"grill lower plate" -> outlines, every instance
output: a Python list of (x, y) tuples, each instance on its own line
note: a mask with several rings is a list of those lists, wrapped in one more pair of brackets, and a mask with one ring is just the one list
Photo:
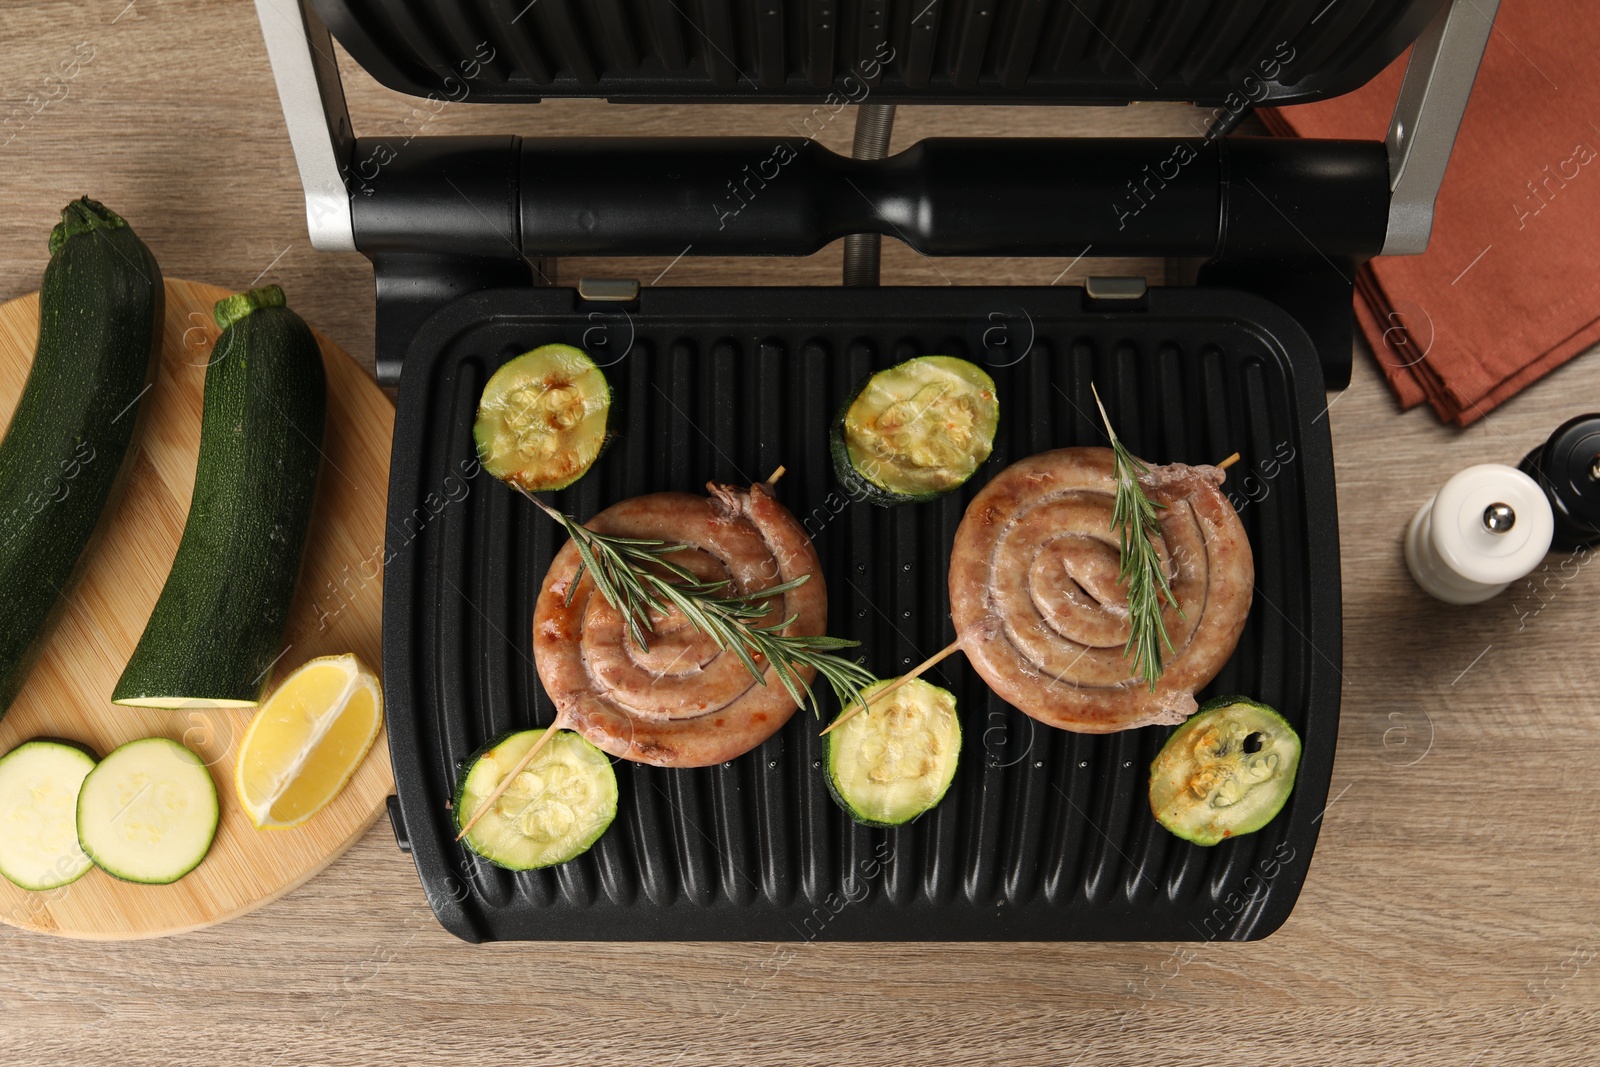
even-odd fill
[[(1276, 306), (1231, 290), (1153, 289), (1142, 302), (1098, 306), (1080, 289), (690, 289), (646, 289), (635, 309), (582, 303), (572, 289), (497, 291), (466, 296), (434, 316), (413, 341), (400, 386), (384, 560), (384, 674), (398, 801), (396, 823), (441, 923), (463, 939), (1242, 940), (1267, 936), (1289, 916), (1308, 867), (1329, 785), (1339, 713), (1340, 609), (1334, 482), (1319, 363), (1303, 330)], [(911, 826), (889, 831), (857, 827), (829, 800), (820, 769), (819, 724), (801, 713), (764, 746), (722, 767), (676, 771), (619, 763), (620, 815), (592, 852), (554, 870), (513, 874), (482, 862), (455, 843), (448, 805), (467, 756), (499, 733), (548, 723), (554, 715), (531, 660), (531, 615), (538, 586), (562, 538), (528, 503), (474, 468), (470, 424), (485, 379), (510, 356), (553, 340), (583, 346), (608, 366), (618, 438), (585, 479), (552, 501), (583, 519), (622, 498), (659, 490), (702, 491), (707, 480), (748, 483), (786, 465), (778, 495), (814, 536), (829, 587), (830, 633), (860, 639), (872, 667), (889, 676), (951, 640), (945, 576), (950, 544), (970, 495), (1011, 460), (1059, 446), (1104, 443), (1088, 389), (1093, 379), (1129, 447), (1151, 461), (1215, 462), (1237, 449), (1244, 456), (1227, 481), (1256, 553), (1257, 599), (1235, 655), (1207, 692), (1248, 693), (1281, 709), (1306, 742), (1298, 786), (1286, 810), (1262, 832), (1207, 849), (1176, 840), (1152, 821), (1145, 792), (1147, 767), (1169, 731), (1160, 727), (1095, 737), (1049, 730), (994, 697), (959, 655), (929, 675), (958, 695), (966, 740), (961, 769), (943, 804)], [(903, 359), (937, 351), (986, 363), (999, 388), (1003, 413), (994, 455), (962, 491), (934, 503), (887, 510), (851, 501), (834, 479), (826, 445), (830, 418), (865, 374)]]

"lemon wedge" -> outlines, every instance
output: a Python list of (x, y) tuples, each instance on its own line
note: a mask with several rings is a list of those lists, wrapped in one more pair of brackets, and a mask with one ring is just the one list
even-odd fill
[(252, 721), (238, 752), (234, 783), (241, 802), (257, 828), (286, 829), (303, 824), (333, 800), (355, 772), (381, 730), (383, 719), (382, 692), (378, 679), (356, 656), (350, 654), (312, 659), (296, 670), (268, 697)]

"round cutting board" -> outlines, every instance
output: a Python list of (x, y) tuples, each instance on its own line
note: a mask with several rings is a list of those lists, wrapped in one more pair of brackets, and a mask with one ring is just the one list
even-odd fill
[[(295, 830), (258, 831), (239, 804), (232, 781), (236, 750), (253, 715), (251, 709), (163, 710), (114, 707), (108, 698), (146, 623), (173, 560), (187, 514), (196, 466), (206, 363), (218, 332), (211, 317), (212, 304), (230, 291), (194, 282), (167, 280), (161, 374), (142, 402), (144, 425), (125, 490), (112, 506), (81, 581), (18, 698), (0, 723), (0, 754), (33, 737), (50, 736), (81, 741), (102, 756), (125, 741), (165, 735), (193, 749), (210, 768), (222, 806), (216, 841), (200, 866), (172, 886), (124, 883), (95, 868), (69, 887), (30, 893), (0, 879), (0, 922), (73, 937), (109, 939), (153, 937), (202, 927), (248, 912), (286, 893), (328, 865), (374, 822), (394, 786), (385, 731), (344, 791), (326, 809)], [(318, 494), (301, 576), (275, 681), (311, 657), (353, 652), (376, 671), (380, 665), (381, 572), (393, 406), (371, 378), (337, 346), (319, 335), (328, 379), (328, 416)], [(38, 327), (38, 297), (36, 293), (0, 305), (0, 425), (8, 424), (31, 365)]]

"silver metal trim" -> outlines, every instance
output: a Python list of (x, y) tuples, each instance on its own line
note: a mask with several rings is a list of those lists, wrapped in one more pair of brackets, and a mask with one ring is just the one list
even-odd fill
[(312, 245), (321, 251), (356, 251), (351, 204), (343, 174), (353, 149), (353, 133), (330, 33), (320, 18), (301, 0), (256, 0), (256, 7), (305, 195), (308, 231)]
[(1434, 18), (1415, 42), (1396, 104), (1386, 142), (1390, 173), (1391, 203), (1383, 255), (1418, 254), (1426, 249), (1431, 233), (1435, 203), (1499, 4), (1499, 0), (1454, 0)]
[[(855, 126), (851, 158), (869, 160), (881, 160), (887, 156), (891, 141), (897, 105), (865, 103), (855, 107)], [(881, 236), (877, 233), (848, 235), (845, 239), (842, 263), (842, 284), (847, 287), (874, 287), (879, 285), (881, 269)]]

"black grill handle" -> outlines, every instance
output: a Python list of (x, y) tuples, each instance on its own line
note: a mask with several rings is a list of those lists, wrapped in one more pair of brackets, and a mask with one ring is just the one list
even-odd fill
[(405, 142), (359, 139), (348, 175), (356, 244), (377, 266), (379, 377), (388, 385), (398, 379), (409, 338), (435, 310), (468, 291), (533, 283), (527, 260), (565, 256), (808, 255), (850, 234), (873, 233), (895, 238), (926, 255), (1198, 257), (1208, 262), (1203, 281), (1256, 291), (1288, 309), (1305, 325), (1323, 358), (1325, 383), (1335, 389), (1349, 382), (1352, 290), (1356, 264), (1378, 253), (1385, 239), (1389, 193), (1385, 151), (1379, 142), (1258, 138), (928, 139), (882, 161), (845, 158), (805, 138), (611, 138), (427, 137)]
[(1388, 173), (1383, 146), (1378, 142), (1235, 138), (1115, 138), (1101, 139), (939, 138), (924, 140), (885, 160), (857, 160), (839, 155), (802, 136), (759, 138), (419, 138), (405, 145), (361, 138), (351, 179), (356, 246), (368, 254), (399, 251), (471, 256), (808, 255), (851, 233), (876, 233), (899, 239), (923, 254), (946, 256), (1155, 256), (1368, 258), (1382, 247), (1387, 223)]

